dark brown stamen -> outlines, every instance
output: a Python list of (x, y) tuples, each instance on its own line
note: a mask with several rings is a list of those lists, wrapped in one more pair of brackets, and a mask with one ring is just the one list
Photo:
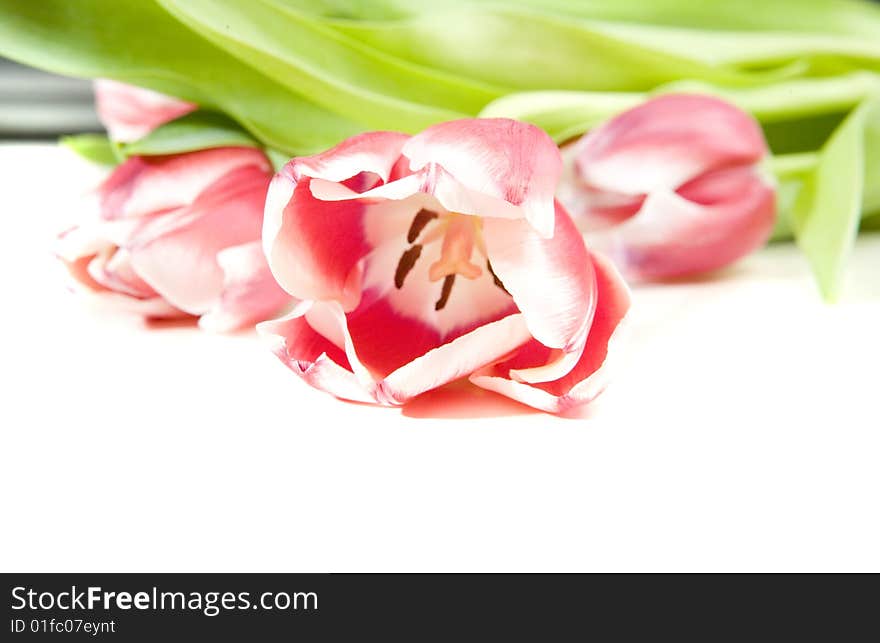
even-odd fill
[(418, 237), (421, 232), (429, 222), (438, 217), (438, 213), (423, 208), (416, 214), (412, 222), (407, 235), (407, 241), (412, 244)]
[(452, 274), (445, 277), (442, 288), (441, 296), (435, 305), (435, 310), (439, 311), (445, 307), (450, 296), (455, 279), (456, 274)]
[(494, 271), (491, 265), (490, 261), (487, 260), (487, 266), (488, 270), (493, 277), (494, 285), (503, 290), (506, 294), (510, 295), (509, 291), (505, 287), (502, 281), (498, 277)]
[(395, 285), (399, 290), (403, 286), (405, 278), (414, 266), (420, 255), (423, 246), (417, 244), (411, 247), (403, 253), (397, 266), (394, 278)]

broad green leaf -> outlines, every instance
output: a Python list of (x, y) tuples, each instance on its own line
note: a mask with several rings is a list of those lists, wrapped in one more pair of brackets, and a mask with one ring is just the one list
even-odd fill
[(656, 88), (655, 93), (685, 92), (708, 93), (725, 99), (754, 115), (760, 122), (771, 123), (824, 114), (847, 112), (880, 89), (880, 75), (867, 72), (852, 72), (833, 77), (790, 79), (757, 87), (727, 88), (696, 80), (679, 81)]
[[(880, 8), (866, 0), (587, 0), (503, 0), (458, 0), (464, 4), (472, 6), (499, 5), (530, 8), (559, 15), (581, 18), (725, 31), (764, 31), (829, 33), (876, 38), (880, 27)], [(400, 0), (396, 4), (385, 0), (384, 4), (396, 7), (399, 14), (405, 6), (412, 12), (431, 6), (418, 0)]]
[(330, 21), (337, 30), (374, 48), (424, 66), (514, 90), (547, 90), (636, 91), (651, 89), (660, 84), (684, 78), (695, 78), (736, 87), (769, 81), (774, 77), (762, 71), (737, 71), (705, 63), (693, 57), (670, 53), (646, 46), (637, 39), (606, 33), (585, 21), (575, 21), (539, 12), (488, 7), (483, 9), (446, 9), (398, 20), (380, 22)]
[(614, 115), (636, 106), (647, 98), (647, 94), (632, 92), (591, 92), (545, 91), (514, 93), (494, 101), (485, 107), (479, 115), (486, 118), (503, 117), (526, 121), (544, 129), (556, 142), (560, 144), (593, 128)]
[[(696, 80), (678, 81), (661, 86), (650, 92), (604, 92), (550, 91), (513, 93), (492, 102), (482, 110), (481, 116), (503, 116), (527, 121), (544, 128), (559, 142), (586, 131), (600, 122), (656, 94), (678, 92), (712, 94), (729, 101), (754, 115), (765, 127), (778, 124), (776, 136), (790, 148), (799, 147), (795, 143), (801, 139), (800, 149), (814, 149), (824, 141), (831, 129), (817, 133), (815, 123), (808, 123), (809, 119), (830, 117), (835, 126), (839, 117), (880, 89), (880, 76), (865, 72), (858, 72), (830, 78), (794, 79), (758, 87), (726, 88)], [(798, 124), (793, 136), (784, 130), (792, 123)]]
[(863, 203), (863, 211), (865, 215), (871, 215), (880, 214), (880, 108), (876, 108), (867, 113), (865, 125), (865, 143), (864, 147), (865, 159), (865, 181)]
[(105, 134), (81, 134), (79, 135), (64, 136), (59, 139), (60, 144), (70, 149), (83, 158), (97, 164), (109, 166), (116, 166), (120, 161), (120, 157), (114, 143)]
[(436, 122), (475, 114), (483, 105), (504, 93), (505, 89), (467, 80), (453, 73), (427, 69), (371, 48), (324, 25), (319, 21), (274, 0), (255, 0), (245, 3), (234, 0), (159, 0), (172, 14), (210, 40), (280, 83), (305, 94), (317, 103), (376, 128), (416, 131)]
[(870, 99), (864, 102), (849, 115), (820, 151), (817, 166), (805, 180), (792, 212), (792, 223), (796, 240), (808, 258), (824, 297), (832, 301), (837, 298), (845, 264), (856, 236), (863, 202), (863, 187), (865, 183), (865, 151), (866, 125), (869, 118), (874, 118), (878, 107), (878, 100)]
[(430, 5), (420, 0), (370, 0), (366, 2), (362, 0), (278, 0), (277, 4), (313, 17), (318, 17), (355, 20), (380, 20), (401, 18), (423, 10)]
[[(731, 31), (760, 31), (828, 33), (874, 37), (880, 27), (880, 9), (865, 0), (704, 0), (697, 2), (693, 0), (444, 0), (442, 7), (456, 6), (473, 8), (512, 7), (535, 10), (555, 15), (576, 18)], [(361, 20), (384, 20), (437, 12), (437, 3), (413, 0), (281, 0), (286, 4), (319, 16)]]
[(810, 73), (815, 75), (831, 68), (836, 73), (850, 69), (880, 69), (880, 29), (870, 37), (849, 36), (843, 37), (827, 34), (764, 32), (731, 32), (645, 25), (608, 23), (591, 21), (590, 24), (600, 31), (619, 38), (643, 43), (646, 46), (675, 55), (692, 57), (709, 64), (741, 69), (778, 68), (783, 72), (789, 67), (788, 73)]
[(363, 130), (364, 126), (316, 105), (288, 87), (284, 87), (215, 46), (178, 22), (152, 0), (125, 2), (117, 0), (0, 0), (0, 53), (21, 62), (67, 75), (90, 77), (109, 77), (149, 88), (195, 102), (207, 108), (226, 112), (260, 140), (277, 148), (300, 153), (316, 152), (331, 146), (343, 138)]
[(139, 155), (148, 156), (180, 153), (203, 149), (232, 146), (241, 146), (258, 147), (259, 143), (236, 123), (222, 114), (203, 110), (199, 110), (165, 124), (136, 141), (119, 146), (125, 156)]

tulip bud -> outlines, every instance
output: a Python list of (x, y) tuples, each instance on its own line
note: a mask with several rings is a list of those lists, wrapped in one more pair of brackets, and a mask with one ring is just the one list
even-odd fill
[(175, 155), (131, 158), (116, 168), (96, 192), (97, 203), (86, 219), (60, 236), (57, 252), (69, 269), (74, 289), (89, 295), (98, 303), (155, 318), (199, 316), (201, 326), (213, 330), (233, 330), (273, 316), (291, 299), (276, 284), (265, 261), (260, 241), (265, 195), (272, 175), (269, 161), (260, 151), (250, 148), (219, 148)]
[(568, 150), (574, 162), (558, 195), (572, 213), (589, 246), (610, 256), (628, 278), (639, 280), (661, 279), (695, 274), (723, 267), (763, 245), (771, 234), (775, 213), (775, 189), (759, 167), (768, 152), (760, 127), (748, 114), (717, 98), (697, 95), (665, 95), (651, 100), (616, 117), (584, 136)]

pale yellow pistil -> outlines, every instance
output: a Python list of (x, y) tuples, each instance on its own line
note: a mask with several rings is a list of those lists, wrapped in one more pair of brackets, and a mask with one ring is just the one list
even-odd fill
[(432, 264), (429, 269), (429, 279), (433, 282), (438, 281), (452, 275), (459, 275), (472, 280), (481, 276), (483, 272), (480, 267), (471, 262), (475, 244), (480, 240), (480, 222), (478, 218), (454, 213), (450, 213), (444, 222), (443, 239), (440, 259)]
[[(406, 278), (420, 257), (423, 246), (442, 240), (441, 257), (429, 267), (428, 279), (433, 282), (443, 280), (440, 296), (435, 305), (436, 310), (442, 310), (448, 302), (456, 276), (461, 275), (470, 280), (478, 279), (483, 273), (482, 268), (470, 261), (475, 249), (485, 257), (487, 256), (485, 245), (482, 236), (482, 220), (478, 217), (465, 215), (455, 212), (448, 212), (441, 215), (433, 211), (422, 209), (415, 216), (406, 238), (411, 245), (402, 255), (395, 270), (394, 283), (398, 289), (402, 288)], [(487, 260), (487, 267), (492, 275), (495, 284), (503, 290), (503, 285), (494, 274)], [(422, 231), (430, 224), (431, 228), (422, 237)], [(418, 238), (421, 243), (414, 243)]]

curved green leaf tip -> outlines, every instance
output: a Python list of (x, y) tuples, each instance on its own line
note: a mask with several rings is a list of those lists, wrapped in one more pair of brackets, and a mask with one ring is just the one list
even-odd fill
[(126, 156), (139, 155), (144, 156), (173, 154), (212, 148), (238, 146), (259, 147), (259, 143), (232, 119), (220, 113), (203, 110), (199, 110), (162, 125), (142, 138), (131, 143), (121, 145), (121, 152)]
[(823, 296), (828, 301), (833, 302), (839, 297), (845, 266), (858, 232), (863, 203), (866, 171), (872, 172), (871, 180), (876, 181), (876, 166), (867, 167), (865, 144), (867, 124), (880, 117), (879, 101), (875, 97), (864, 101), (850, 113), (821, 149), (816, 167), (806, 178), (793, 208), (792, 221), (796, 241), (805, 254), (815, 275)]
[(59, 139), (59, 143), (71, 150), (83, 158), (99, 165), (114, 166), (120, 162), (120, 157), (117, 146), (104, 134), (82, 134), (78, 135), (64, 136)]

